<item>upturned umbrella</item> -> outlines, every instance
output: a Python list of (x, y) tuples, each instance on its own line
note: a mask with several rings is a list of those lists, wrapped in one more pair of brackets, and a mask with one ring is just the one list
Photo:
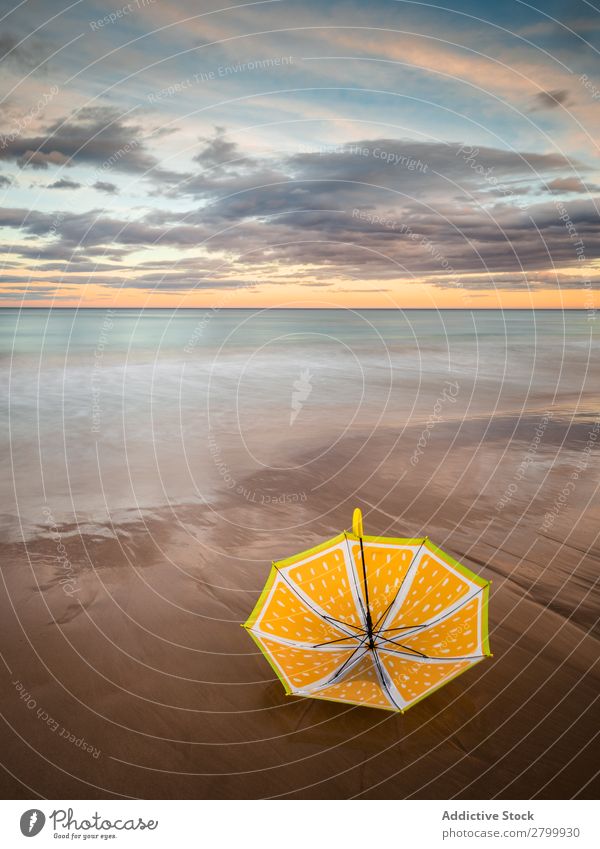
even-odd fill
[(403, 712), (490, 655), (487, 610), (490, 583), (435, 546), (427, 537), (417, 539), (364, 536), (361, 510), (354, 510), (353, 528), (311, 549), (272, 564), (267, 582), (245, 626), (290, 695), (315, 698)]

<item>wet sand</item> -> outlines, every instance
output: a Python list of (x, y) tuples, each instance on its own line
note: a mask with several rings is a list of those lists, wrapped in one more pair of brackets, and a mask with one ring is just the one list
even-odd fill
[[(120, 516), (118, 524), (79, 521), (40, 530), (28, 543), (3, 545), (0, 615), (3, 796), (65, 798), (349, 798), (595, 798), (599, 793), (597, 724), (599, 684), (598, 576), (600, 568), (598, 484), (600, 464), (597, 451), (585, 452), (595, 421), (585, 416), (571, 420), (553, 414), (531, 461), (524, 461), (545, 410), (437, 423), (416, 465), (409, 464), (424, 426), (378, 429), (373, 436), (351, 431), (319, 461), (290, 471), (265, 470), (237, 482), (242, 491), (225, 489), (211, 506), (200, 501)], [(270, 561), (303, 550), (349, 526), (353, 506), (362, 506), (367, 533), (429, 537), (493, 584), (490, 609), (491, 657), (403, 715), (286, 696), (268, 665), (241, 627), (266, 580)], [(586, 462), (563, 504), (556, 499), (584, 458)], [(544, 515), (559, 503), (553, 522), (544, 526)]]

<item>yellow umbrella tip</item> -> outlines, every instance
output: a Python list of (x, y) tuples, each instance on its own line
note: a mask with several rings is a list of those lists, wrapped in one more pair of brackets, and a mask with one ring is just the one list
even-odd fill
[(355, 508), (353, 514), (352, 529), (353, 527), (353, 535), (359, 537), (363, 537), (363, 525), (362, 512), (360, 508)]

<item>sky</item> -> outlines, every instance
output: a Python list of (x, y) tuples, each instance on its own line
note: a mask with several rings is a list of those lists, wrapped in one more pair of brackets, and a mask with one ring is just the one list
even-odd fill
[(517, 0), (433, 3), (384, 0), (369, 2), (270, 0), (226, 6), (223, 0), (104, 0), (25, 0), (0, 6), (0, 174), (1, 306), (112, 307), (249, 307), (596, 308), (600, 276), (600, 10), (589, 1), (528, 3)]

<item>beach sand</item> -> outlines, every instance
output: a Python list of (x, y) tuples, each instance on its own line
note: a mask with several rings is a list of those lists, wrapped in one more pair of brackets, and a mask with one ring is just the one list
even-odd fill
[[(91, 523), (81, 514), (76, 522), (43, 528), (26, 543), (4, 544), (0, 609), (2, 747), (3, 797), (288, 798), (593, 798), (598, 796), (598, 576), (600, 568), (598, 484), (599, 454), (585, 450), (594, 427), (593, 417), (551, 414), (532, 462), (524, 461), (547, 408), (541, 405), (523, 415), (499, 414), (438, 422), (428, 435), (426, 450), (410, 465), (424, 425), (349, 432), (333, 446), (326, 444), (321, 462), (305, 465), (301, 449), (290, 450), (296, 470), (265, 469), (240, 479), (210, 504), (195, 500)], [(403, 715), (286, 696), (268, 664), (242, 627), (268, 575), (270, 562), (308, 548), (350, 526), (353, 507), (363, 508), (366, 534), (428, 537), (491, 582), (490, 633), (492, 656)], [(556, 501), (578, 467), (576, 483), (564, 501)], [(64, 545), (68, 564), (58, 562), (58, 545)], [(556, 503), (554, 520), (543, 522)]]

